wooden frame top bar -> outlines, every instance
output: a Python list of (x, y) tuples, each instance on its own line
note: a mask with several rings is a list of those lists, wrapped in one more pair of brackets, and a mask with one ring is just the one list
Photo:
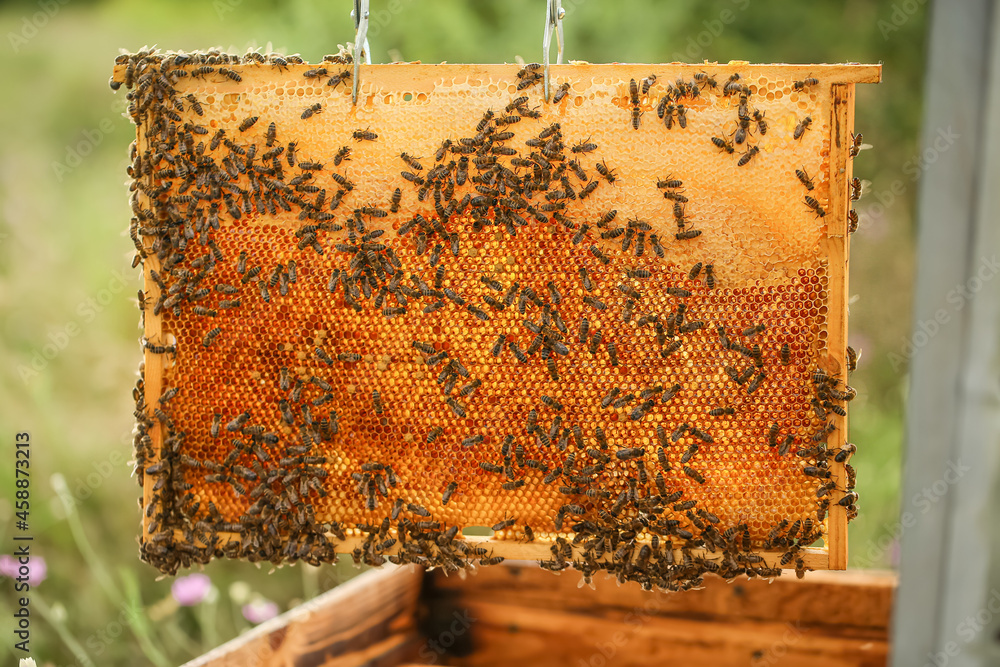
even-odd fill
[[(550, 66), (552, 72), (564, 75), (570, 71), (583, 73), (632, 67), (644, 70), (653, 67), (661, 69), (667, 68), (681, 75), (697, 73), (709, 68), (713, 70), (713, 74), (726, 75), (732, 72), (751, 70), (765, 75), (771, 72), (786, 77), (817, 77), (830, 84), (880, 83), (882, 78), (882, 65), (853, 63), (801, 65), (797, 64), (752, 64), (746, 61), (733, 61), (722, 63), (706, 61), (700, 64), (672, 62), (668, 63), (591, 63), (583, 61), (571, 61), (570, 63)], [(446, 75), (454, 72), (457, 76), (498, 71), (507, 71), (521, 67), (515, 63), (495, 64), (423, 63), (419, 61), (407, 62), (361, 65), (362, 71), (377, 70), (380, 77), (400, 68), (408, 70), (408, 75), (426, 76), (431, 73)], [(117, 63), (113, 69), (112, 80), (123, 83), (127, 65)], [(229, 67), (243, 71), (266, 66), (251, 63), (230, 65)], [(290, 67), (307, 69), (315, 65), (303, 64)]]

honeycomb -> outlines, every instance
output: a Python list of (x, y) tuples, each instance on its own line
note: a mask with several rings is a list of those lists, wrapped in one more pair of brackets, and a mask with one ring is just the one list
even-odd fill
[[(132, 149), (132, 237), (147, 280), (142, 300), (146, 357), (137, 391), (136, 461), (143, 490), (142, 558), (166, 572), (221, 556), (253, 560), (325, 562), (350, 552), (358, 563), (415, 562), (452, 569), (511, 558), (535, 558), (551, 569), (608, 570), (650, 586), (675, 590), (696, 585), (705, 572), (766, 576), (824, 566), (821, 549), (809, 548), (856, 511), (844, 406), (854, 393), (846, 384), (846, 190), (830, 173), (848, 169), (847, 131), (833, 101), (834, 74), (783, 66), (575, 65), (552, 67), (552, 102), (544, 102), (539, 66), (364, 66), (358, 105), (351, 106), (350, 55), (344, 52), (311, 66), (294, 57), (143, 52), (119, 57), (111, 87), (126, 85), (138, 138)], [(463, 539), (461, 531), (480, 525), (494, 531), (488, 540)]]

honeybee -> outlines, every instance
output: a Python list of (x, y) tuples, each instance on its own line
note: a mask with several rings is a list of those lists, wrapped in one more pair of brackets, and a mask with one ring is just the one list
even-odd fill
[(704, 72), (700, 72), (693, 75), (694, 80), (703, 87), (717, 88), (717, 82), (713, 76), (711, 76)]
[(857, 177), (853, 177), (851, 183), (851, 201), (856, 201), (861, 198), (862, 192), (862, 181)]
[(756, 109), (753, 112), (753, 118), (757, 125), (759, 131), (761, 135), (766, 135), (768, 127), (767, 123), (765, 119), (765, 112), (761, 112)]
[(700, 484), (705, 484), (705, 479), (703, 475), (698, 471), (688, 466), (683, 466), (682, 470), (686, 475)]
[(619, 363), (616, 346), (614, 342), (608, 342), (607, 347), (608, 355), (611, 362), (611, 365), (617, 367)]
[(556, 93), (553, 98), (552, 103), (557, 105), (563, 98), (567, 96), (572, 84), (568, 82), (567, 82), (560, 85)]
[(834, 458), (836, 462), (843, 463), (856, 453), (857, 447), (851, 443), (846, 443), (837, 453)]
[(222, 332), (222, 328), (216, 327), (206, 333), (202, 343), (204, 347), (209, 347), (216, 337), (218, 337)]
[(793, 132), (793, 139), (799, 140), (811, 124), (812, 122), (811, 116), (807, 116), (797, 124)]
[(687, 240), (696, 238), (702, 234), (702, 230), (686, 230), (688, 231), (679, 232), (674, 235), (677, 240)]
[[(322, 107), (321, 103), (316, 103), (304, 109), (300, 117), (301, 119), (305, 120), (322, 111)], [(289, 162), (292, 162), (293, 149), (290, 146), (289, 151)]]
[(668, 106), (671, 100), (670, 94), (663, 96), (660, 100), (657, 106), (656, 111), (658, 118), (664, 119)]
[(804, 200), (807, 206), (812, 210), (813, 210), (817, 217), (825, 217), (826, 213), (819, 203), (818, 200), (810, 196), (806, 196)]
[(814, 466), (807, 466), (803, 468), (803, 474), (810, 477), (814, 477), (822, 479), (830, 479), (832, 473), (828, 470)]
[(416, 159), (404, 152), (400, 154), (400, 157), (408, 166), (416, 171), (422, 171), (423, 167)]
[(745, 95), (749, 94), (749, 87), (739, 82), (739, 74), (734, 73), (723, 87), (723, 96), (730, 96), (739, 93)]
[(846, 364), (848, 372), (854, 372), (857, 368), (857, 363), (859, 356), (852, 346), (847, 346), (846, 351)]
[(849, 222), (848, 227), (848, 231), (850, 235), (857, 231), (859, 224), (859, 218), (857, 213), (854, 209), (850, 209), (847, 216)]
[(448, 398), (446, 402), (452, 410), (455, 415), (459, 417), (466, 417), (466, 412), (464, 408), (458, 401), (453, 398)]
[(351, 70), (345, 69), (329, 78), (326, 85), (336, 88), (338, 86), (342, 83), (346, 83), (347, 80), (351, 78), (352, 74)]
[(814, 190), (814, 185), (812, 179), (808, 176), (807, 172), (803, 169), (796, 169), (795, 173), (797, 177), (804, 186), (809, 190)]
[(232, 70), (225, 68), (219, 68), (218, 72), (223, 75), (235, 82), (239, 83), (243, 80), (240, 75), (236, 72)]
[(859, 496), (856, 492), (852, 491), (845, 493), (844, 497), (836, 503), (841, 506), (846, 507), (856, 504)]
[(676, 107), (677, 122), (682, 129), (686, 128), (687, 124), (686, 109), (683, 104), (677, 104)]
[(780, 352), (780, 359), (782, 364), (787, 366), (790, 362), (790, 348), (788, 342), (782, 345)]
[(247, 118), (242, 121), (238, 128), (240, 132), (244, 132), (250, 128), (258, 121), (259, 117), (257, 116), (252, 116)]
[(211, 436), (214, 438), (218, 438), (222, 419), (222, 415), (216, 412), (213, 416), (213, 420), (210, 429)]
[(800, 81), (795, 81), (793, 84), (793, 91), (799, 91), (804, 89), (807, 87), (816, 85), (820, 82), (817, 78), (813, 77), (809, 77), (805, 79)]
[(853, 158), (857, 156), (860, 152), (861, 148), (863, 144), (863, 137), (861, 133), (854, 134), (853, 131), (851, 136), (852, 142), (849, 152), (850, 157)]
[(609, 184), (613, 184), (616, 180), (616, 176), (613, 169), (607, 166), (605, 161), (595, 164), (595, 167), (600, 174), (602, 176), (606, 179)]
[(724, 139), (717, 137), (712, 137), (712, 143), (720, 149), (725, 152), (729, 154), (734, 153), (735, 149), (732, 143)]
[(759, 146), (753, 146), (746, 151), (740, 158), (737, 163), (737, 166), (743, 166), (749, 163), (751, 160), (760, 150)]
[(451, 481), (446, 487), (443, 493), (442, 498), (442, 505), (447, 505), (455, 491), (457, 490), (458, 486), (457, 482)]
[(506, 334), (501, 334), (496, 341), (491, 349), (491, 353), (493, 357), (498, 357), (501, 352), (506, 341)]
[(485, 437), (479, 434), (465, 438), (461, 443), (463, 447), (472, 447), (477, 445), (483, 442), (484, 438)]
[(377, 133), (373, 132), (369, 130), (363, 130), (357, 129), (352, 134), (353, 138), (357, 141), (375, 141), (378, 137)]
[(631, 113), (631, 124), (634, 130), (638, 130), (640, 126), (640, 119), (643, 113), (639, 106), (633, 106)]

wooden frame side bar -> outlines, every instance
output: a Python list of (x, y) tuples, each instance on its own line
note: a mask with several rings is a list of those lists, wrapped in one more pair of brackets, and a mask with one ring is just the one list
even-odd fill
[[(852, 160), (849, 155), (854, 124), (854, 84), (833, 85), (831, 99), (831, 131), (829, 155), (830, 175), (829, 191), (828, 232), (825, 241), (825, 253), (829, 260), (828, 274), (829, 304), (827, 327), (827, 347), (831, 354), (829, 371), (847, 382), (846, 353), (848, 331), (847, 308), (849, 293), (849, 258), (850, 250), (847, 218), (851, 203)], [(828, 568), (832, 570), (846, 570), (848, 557), (848, 521), (846, 508), (836, 503), (844, 496), (841, 490), (828, 495), (830, 502), (827, 521), (826, 544), (829, 555)], [(829, 414), (836, 429), (831, 433), (827, 444), (830, 449), (838, 449), (846, 443), (848, 420), (834, 413)], [(839, 490), (847, 489), (847, 477), (844, 464), (831, 461), (830, 470)]]

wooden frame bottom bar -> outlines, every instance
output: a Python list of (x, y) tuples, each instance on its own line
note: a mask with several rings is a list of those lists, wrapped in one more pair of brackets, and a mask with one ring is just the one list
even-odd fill
[[(554, 543), (541, 540), (530, 542), (507, 540), (496, 540), (486, 536), (463, 536), (462, 540), (475, 547), (485, 549), (484, 557), (494, 557), (499, 556), (509, 561), (544, 561), (553, 559), (551, 548)], [(801, 558), (807, 568), (817, 570), (828, 570), (829, 553), (826, 548), (804, 548), (796, 551), (796, 557)], [(366, 538), (355, 536), (348, 536), (346, 540), (338, 540), (332, 535), (326, 536), (336, 544), (336, 553), (344, 555), (349, 555), (364, 544)], [(758, 565), (770, 567), (794, 568), (794, 562), (782, 565), (780, 561), (787, 552), (774, 550), (763, 550), (755, 553), (763, 559)], [(710, 561), (718, 558), (720, 554), (706, 549), (686, 549), (692, 557), (700, 557)], [(219, 548), (230, 542), (239, 542), (239, 536), (234, 533), (220, 534)], [(387, 556), (399, 552), (399, 544), (384, 551)], [(679, 563), (683, 556), (682, 549), (674, 549), (675, 557)], [(581, 556), (584, 550), (574, 547), (574, 557)], [(606, 553), (600, 562), (611, 560), (612, 553)], [(176, 539), (182, 539), (184, 534), (177, 532)]]

